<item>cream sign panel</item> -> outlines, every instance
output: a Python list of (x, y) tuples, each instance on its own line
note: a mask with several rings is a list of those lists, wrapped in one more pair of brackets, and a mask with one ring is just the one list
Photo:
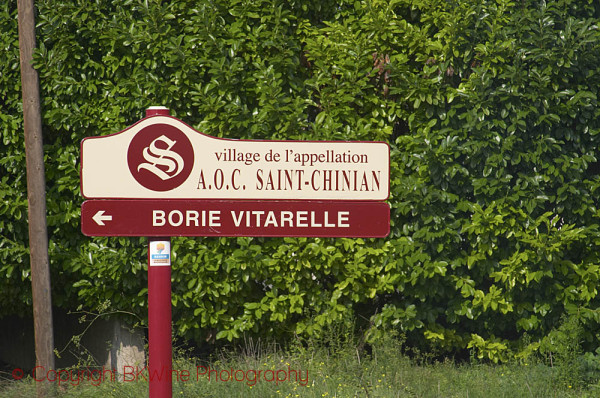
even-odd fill
[(378, 201), (387, 200), (389, 193), (389, 146), (382, 142), (365, 142), (253, 141), (214, 138), (198, 132), (177, 119), (169, 116), (150, 116), (121, 132), (110, 136), (86, 138), (82, 141), (81, 188), (85, 198), (128, 198), (233, 199), (346, 200)]

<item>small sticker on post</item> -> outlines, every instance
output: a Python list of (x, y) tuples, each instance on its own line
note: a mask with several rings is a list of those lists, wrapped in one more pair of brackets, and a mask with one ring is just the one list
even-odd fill
[(150, 241), (149, 248), (149, 266), (171, 266), (170, 245), (170, 241)]

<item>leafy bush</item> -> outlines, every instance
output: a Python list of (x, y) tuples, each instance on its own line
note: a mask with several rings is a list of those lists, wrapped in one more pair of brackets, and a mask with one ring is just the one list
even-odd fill
[[(598, 5), (590, 1), (466, 1), (424, 0), (316, 1), (240, 0), (204, 1), (37, 1), (38, 44), (35, 65), (40, 74), (47, 170), (48, 218), (54, 304), (64, 308), (110, 301), (115, 309), (125, 309), (146, 316), (146, 258), (144, 238), (86, 238), (79, 232), (79, 141), (84, 137), (114, 133), (137, 121), (149, 105), (166, 105), (174, 115), (200, 131), (216, 136), (251, 139), (384, 140), (392, 146), (391, 188), (392, 226), (388, 239), (224, 238), (174, 238), (173, 317), (177, 334), (198, 339), (217, 338), (237, 339), (244, 334), (318, 335), (325, 325), (353, 317), (369, 320), (373, 340), (384, 326), (399, 327), (411, 343), (427, 343), (445, 350), (474, 349), (479, 357), (499, 361), (526, 347), (518, 339), (525, 332), (535, 340), (546, 336), (563, 314), (580, 311), (589, 342), (598, 319), (599, 241), (597, 198), (600, 166), (596, 154), (600, 138), (598, 102), (600, 42)], [(3, 144), (0, 149), (0, 313), (25, 313), (30, 306), (24, 169), (15, 0), (0, 5), (0, 40), (6, 59), (0, 66), (0, 114)]]

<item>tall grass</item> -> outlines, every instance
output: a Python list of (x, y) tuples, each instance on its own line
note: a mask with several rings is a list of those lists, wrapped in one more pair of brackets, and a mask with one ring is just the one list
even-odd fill
[[(442, 397), (481, 398), (508, 397), (600, 397), (600, 389), (597, 384), (577, 385), (556, 382), (557, 377), (564, 382), (564, 375), (542, 361), (534, 361), (530, 363), (495, 365), (472, 363), (459, 365), (452, 362), (416, 361), (405, 355), (401, 337), (388, 336), (370, 347), (343, 335), (338, 335), (325, 340), (292, 345), (284, 349), (276, 345), (248, 340), (242, 350), (222, 351), (206, 360), (201, 360), (184, 353), (177, 353), (174, 360), (173, 397), (301, 397)], [(109, 372), (99, 383), (84, 379), (53, 382), (57, 397), (123, 398), (148, 396), (147, 373), (130, 372), (123, 381), (111, 380)], [(11, 381), (11, 374), (5, 374), (0, 385), (0, 398), (35, 397), (36, 382), (30, 377), (18, 381)], [(71, 375), (77, 374), (75, 369), (71, 369)]]

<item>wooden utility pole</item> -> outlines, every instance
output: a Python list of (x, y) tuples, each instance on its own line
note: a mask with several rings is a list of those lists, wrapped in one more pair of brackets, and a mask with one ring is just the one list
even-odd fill
[[(38, 374), (36, 379), (43, 379), (49, 370), (55, 368), (51, 291), (48, 252), (48, 242), (46, 220), (44, 157), (43, 150), (41, 112), (38, 75), (32, 64), (33, 53), (36, 46), (35, 31), (34, 0), (18, 0), (18, 23), (24, 124), (28, 201), (29, 238), (31, 271), (36, 361)], [(38, 397), (43, 397), (50, 388), (49, 382), (38, 383)]]

